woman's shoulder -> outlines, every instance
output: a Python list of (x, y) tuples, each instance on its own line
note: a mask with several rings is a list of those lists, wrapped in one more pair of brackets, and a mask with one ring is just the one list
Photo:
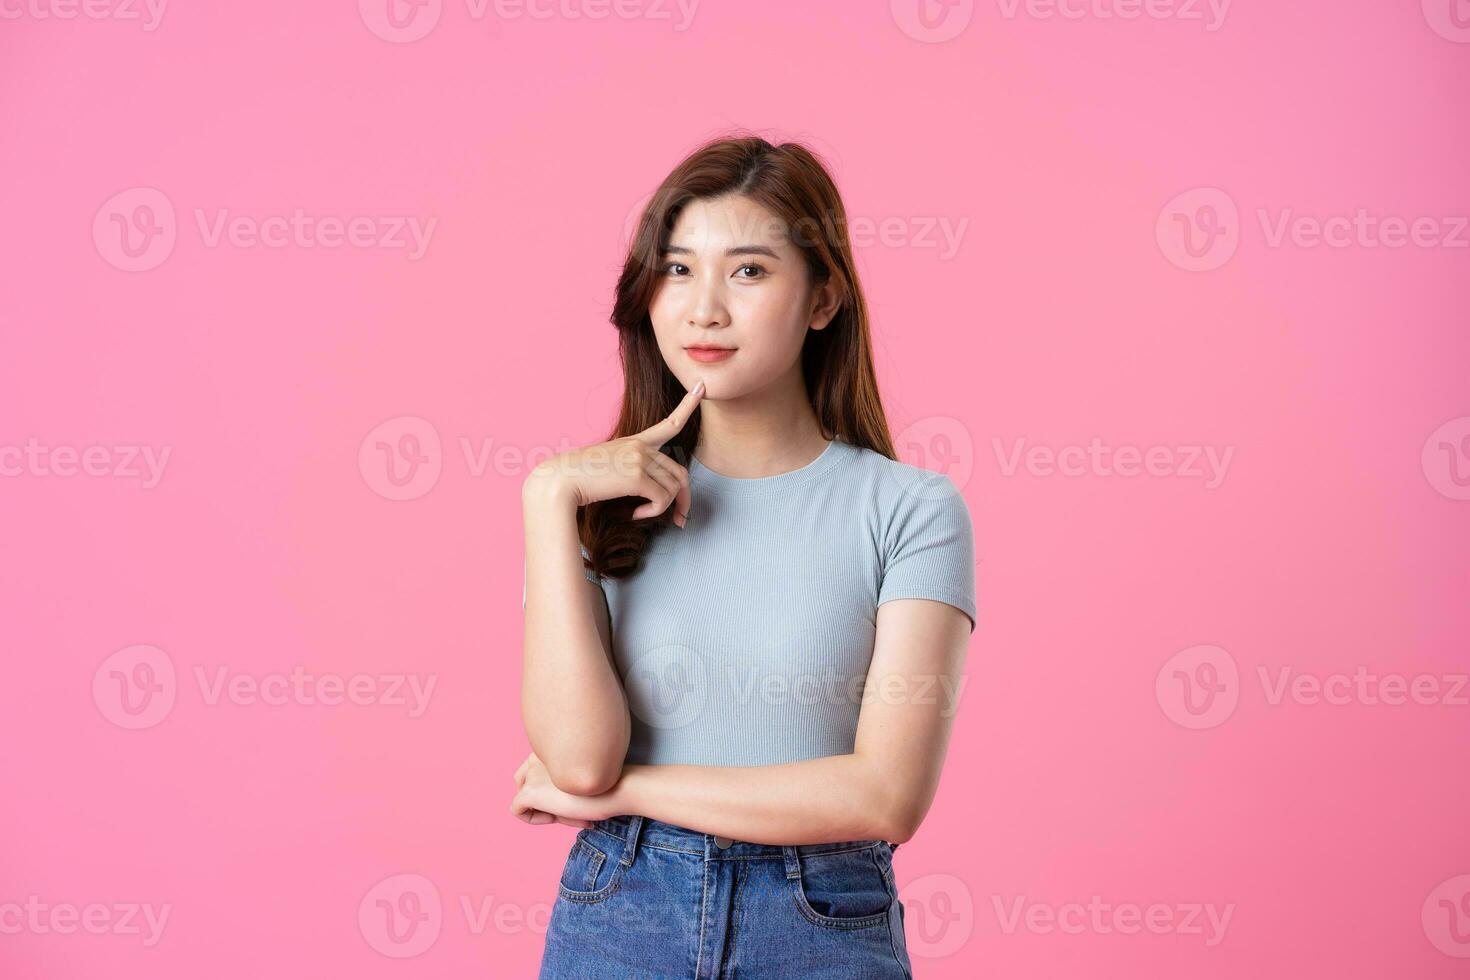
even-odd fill
[(868, 477), (874, 499), (883, 510), (905, 509), (925, 505), (965, 509), (965, 504), (961, 491), (949, 474), (891, 458), (868, 447), (850, 446), (856, 471)]

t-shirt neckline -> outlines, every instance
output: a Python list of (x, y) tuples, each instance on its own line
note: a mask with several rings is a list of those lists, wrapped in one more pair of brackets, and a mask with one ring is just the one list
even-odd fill
[(815, 459), (800, 468), (771, 476), (752, 478), (738, 478), (718, 474), (704, 466), (697, 457), (691, 456), (688, 468), (691, 482), (704, 489), (710, 489), (725, 495), (759, 495), (788, 489), (805, 483), (831, 469), (840, 460), (843, 443), (839, 438), (833, 438)]

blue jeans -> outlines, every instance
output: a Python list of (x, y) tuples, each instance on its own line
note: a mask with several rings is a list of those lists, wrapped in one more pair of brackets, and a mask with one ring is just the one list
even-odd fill
[(539, 976), (540, 980), (707, 980), (803, 977), (813, 980), (912, 980), (903, 929), (903, 911), (894, 882), (891, 856), (897, 845), (878, 840), (786, 846), (733, 841), (637, 815), (621, 815), (596, 822), (576, 835), (562, 872), (550, 921)]

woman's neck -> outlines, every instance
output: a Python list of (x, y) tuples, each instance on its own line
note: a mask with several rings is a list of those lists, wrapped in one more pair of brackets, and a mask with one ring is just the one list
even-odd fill
[(729, 402), (703, 402), (700, 407), (700, 430), (694, 454), (704, 466), (718, 474), (735, 478), (752, 479), (782, 474), (805, 466), (821, 454), (831, 440), (822, 431), (814, 412), (803, 391), (799, 405), (765, 406), (756, 412)]

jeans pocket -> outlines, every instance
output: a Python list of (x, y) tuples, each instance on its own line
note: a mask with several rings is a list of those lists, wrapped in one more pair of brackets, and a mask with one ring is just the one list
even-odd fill
[(591, 839), (589, 829), (581, 830), (572, 845), (560, 878), (558, 890), (561, 897), (571, 902), (594, 903), (606, 899), (617, 889), (624, 867), (605, 849)]
[(799, 877), (788, 879), (798, 908), (805, 918), (817, 925), (839, 929), (854, 929), (875, 926), (886, 922), (893, 899), (890, 885), (872, 845), (859, 849), (800, 856), (801, 873)]

